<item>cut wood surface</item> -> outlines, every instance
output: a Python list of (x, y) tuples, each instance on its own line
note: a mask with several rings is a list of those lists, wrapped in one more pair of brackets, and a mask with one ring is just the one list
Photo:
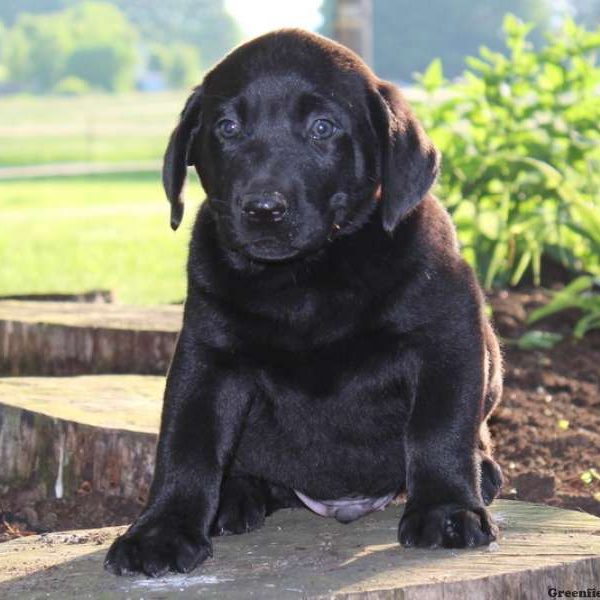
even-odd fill
[(182, 305), (148, 307), (113, 304), (90, 304), (63, 302), (0, 301), (0, 375), (68, 375), (102, 373), (165, 374), (168, 367), (182, 319)]
[(233, 600), (251, 598), (284, 600), (288, 598), (443, 600), (538, 600), (549, 597), (547, 589), (578, 590), (597, 587), (600, 573), (600, 519), (582, 513), (512, 501), (498, 501), (491, 508), (502, 525), (502, 535), (498, 545), (474, 550), (420, 550), (400, 548), (395, 540), (401, 507), (393, 506), (348, 525), (319, 517), (305, 510), (286, 510), (273, 514), (261, 530), (248, 534), (215, 539), (213, 558), (189, 575), (172, 575), (152, 580), (139, 576), (118, 578), (102, 571), (102, 562), (108, 545), (123, 528), (57, 533), (18, 539), (0, 545), (0, 598), (55, 599), (74, 598), (119, 599), (197, 598)]
[(75, 495), (82, 485), (107, 494), (136, 499), (145, 497), (152, 477), (156, 438), (161, 412), (164, 378), (156, 376), (122, 375), (118, 376), (95, 376), (36, 378), (0, 378), (0, 485), (21, 490), (32, 490), (37, 499)]

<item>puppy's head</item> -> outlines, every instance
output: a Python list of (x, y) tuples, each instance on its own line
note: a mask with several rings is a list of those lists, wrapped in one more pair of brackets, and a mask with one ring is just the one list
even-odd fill
[(437, 174), (439, 157), (398, 90), (393, 85), (379, 80), (353, 52), (322, 37), (297, 30), (281, 30), (256, 39), (236, 49), (216, 66), (189, 98), (169, 142), (164, 161), (163, 182), (172, 207), (171, 224), (175, 230), (184, 214), (181, 196), (187, 165), (196, 167), (218, 227), (221, 243), (259, 261), (278, 261), (300, 257), (327, 244), (332, 238), (354, 232), (379, 210), (383, 228), (389, 233), (429, 190)]

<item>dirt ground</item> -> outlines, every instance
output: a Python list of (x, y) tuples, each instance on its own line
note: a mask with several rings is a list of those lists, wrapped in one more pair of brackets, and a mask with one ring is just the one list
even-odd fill
[(497, 330), (504, 341), (505, 375), (503, 400), (491, 420), (491, 428), (496, 446), (496, 456), (503, 469), (506, 481), (503, 490), (503, 497), (535, 501), (571, 509), (579, 509), (600, 516), (600, 331), (591, 332), (582, 340), (575, 341), (569, 336), (578, 313), (564, 312), (536, 323), (532, 328), (564, 334), (563, 340), (550, 350), (519, 350), (512, 342), (525, 332), (525, 318), (528, 313), (545, 302), (547, 295), (539, 290), (513, 292), (498, 292), (490, 298)]
[[(564, 334), (564, 339), (550, 350), (521, 350), (514, 343), (526, 330), (525, 321), (528, 313), (548, 299), (546, 292), (534, 289), (495, 293), (488, 298), (493, 309), (495, 326), (503, 341), (505, 364), (505, 388), (503, 400), (490, 422), (496, 449), (495, 454), (506, 476), (501, 497), (514, 498), (584, 511), (600, 516), (600, 331), (593, 332), (580, 341), (575, 341), (569, 336), (577, 314), (563, 313), (540, 322), (533, 328)], [(22, 493), (8, 493), (0, 498), (0, 541), (31, 533), (127, 524), (134, 518), (141, 508), (141, 503), (101, 495), (82, 486), (80, 494), (72, 499), (36, 500)]]

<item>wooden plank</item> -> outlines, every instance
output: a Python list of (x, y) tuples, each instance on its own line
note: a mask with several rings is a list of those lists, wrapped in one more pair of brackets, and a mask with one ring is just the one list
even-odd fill
[(53, 534), (19, 539), (0, 545), (0, 597), (53, 598), (190, 598), (241, 599), (334, 598), (340, 600), (378, 599), (433, 600), (522, 600), (548, 598), (548, 586), (569, 591), (597, 587), (600, 570), (600, 519), (583, 513), (512, 501), (497, 501), (492, 508), (502, 525), (502, 536), (498, 545), (474, 550), (420, 550), (400, 548), (395, 541), (401, 506), (392, 506), (382, 513), (373, 514), (349, 525), (342, 525), (300, 509), (280, 511), (268, 519), (263, 529), (249, 534), (216, 539), (214, 557), (190, 575), (172, 575), (151, 581), (140, 576), (118, 578), (102, 572), (102, 562), (108, 545), (121, 528)]
[(165, 374), (168, 367), (181, 323), (182, 306), (139, 307), (114, 304), (94, 304), (51, 302), (0, 301), (0, 375), (68, 375), (106, 373)]

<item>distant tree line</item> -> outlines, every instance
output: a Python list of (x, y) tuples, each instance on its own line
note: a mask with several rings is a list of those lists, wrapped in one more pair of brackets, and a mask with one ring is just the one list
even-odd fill
[(198, 81), (202, 71), (239, 41), (241, 36), (234, 20), (225, 12), (222, 0), (136, 0), (3, 0), (0, 4), (0, 84), (12, 91), (78, 93), (93, 89), (111, 92), (130, 90), (137, 85), (178, 88), (188, 86)]
[[(501, 51), (504, 47), (502, 29), (503, 16), (510, 12), (524, 20), (535, 24), (536, 28), (531, 36), (532, 41), (538, 45), (543, 41), (544, 33), (550, 30), (554, 24), (556, 4), (553, 0), (445, 0), (430, 0), (418, 2), (411, 0), (373, 0), (374, 54), (374, 68), (379, 75), (388, 79), (410, 81), (415, 72), (422, 72), (434, 58), (441, 58), (446, 75), (453, 77), (459, 75), (465, 68), (464, 60), (466, 56), (477, 54), (480, 47), (485, 46), (494, 51)], [(576, 21), (592, 29), (600, 26), (600, 0), (571, 0), (568, 4)], [(321, 10), (324, 20), (320, 32), (328, 37), (332, 35), (336, 0), (324, 0)]]
[[(113, 92), (131, 89), (136, 86), (150, 90), (152, 86), (176, 88), (188, 86), (198, 80), (202, 71), (209, 67), (241, 39), (240, 29), (224, 8), (224, 0), (0, 0), (0, 89), (41, 93), (53, 92), (74, 93), (97, 89)], [(381, 76), (393, 80), (411, 80), (413, 73), (423, 71), (434, 58), (441, 58), (446, 76), (455, 77), (463, 71), (465, 56), (477, 54), (480, 46), (502, 51), (502, 18), (508, 11), (537, 25), (532, 37), (533, 43), (541, 43), (544, 33), (552, 29), (556, 19), (554, 0), (429, 0), (420, 3), (409, 0), (374, 0), (374, 68)], [(575, 20), (592, 29), (600, 25), (600, 0), (571, 0), (563, 6), (571, 7)], [(324, 21), (320, 32), (331, 37), (336, 0), (323, 0), (322, 11)]]

